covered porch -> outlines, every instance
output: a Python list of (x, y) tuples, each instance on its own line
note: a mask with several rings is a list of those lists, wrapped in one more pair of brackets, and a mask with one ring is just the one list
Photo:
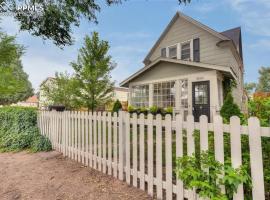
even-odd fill
[(172, 107), (175, 114), (179, 113), (186, 119), (187, 115), (194, 115), (195, 121), (199, 121), (199, 117), (202, 115), (208, 116), (209, 122), (212, 121), (213, 116), (218, 113), (223, 103), (223, 88), (222, 83), (224, 74), (221, 70), (199, 67), (194, 65), (190, 66), (188, 61), (179, 61), (187, 63), (177, 63), (173, 62), (159, 62), (150, 68), (142, 72), (138, 75), (132, 78), (132, 79), (121, 84), (121, 86), (129, 87), (129, 104), (137, 108), (151, 108), (152, 106), (156, 106), (160, 108), (165, 108)]

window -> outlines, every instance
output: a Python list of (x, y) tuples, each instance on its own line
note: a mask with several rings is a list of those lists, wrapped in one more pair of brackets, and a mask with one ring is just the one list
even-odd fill
[(176, 59), (177, 57), (177, 46), (171, 46), (173, 47), (168, 47), (169, 51), (169, 58)]
[(165, 108), (170, 107), (175, 107), (175, 81), (171, 81), (169, 82), (155, 83), (154, 86), (153, 103), (155, 105), (159, 107)]
[(181, 87), (180, 85), (181, 89), (180, 87), (181, 91), (181, 98), (180, 96), (181, 102), (181, 108), (188, 108), (188, 80), (184, 80), (182, 81), (181, 82)]
[(140, 85), (138, 86), (133, 86), (131, 90), (131, 104), (136, 107), (149, 107), (149, 85)]
[(161, 57), (166, 57), (166, 48), (162, 48), (161, 51)]
[(208, 104), (208, 86), (205, 84), (199, 84), (201, 85), (197, 84), (199, 85), (195, 85), (195, 104), (198, 105), (203, 105)]
[(184, 60), (190, 60), (190, 42), (185, 42), (187, 43), (182, 43), (181, 46), (181, 59)]

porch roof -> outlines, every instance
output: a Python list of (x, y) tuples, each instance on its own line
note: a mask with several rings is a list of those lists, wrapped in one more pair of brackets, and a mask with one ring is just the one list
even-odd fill
[(120, 83), (121, 88), (122, 87), (126, 87), (128, 86), (127, 84), (140, 75), (154, 66), (159, 63), (162, 62), (174, 63), (182, 65), (193, 66), (202, 68), (209, 69), (217, 70), (223, 72), (236, 79), (236, 76), (231, 67), (222, 66), (218, 65), (209, 64), (198, 62), (187, 61), (183, 60), (160, 57), (160, 58), (157, 59), (150, 64), (146, 66), (145, 66), (135, 73)]

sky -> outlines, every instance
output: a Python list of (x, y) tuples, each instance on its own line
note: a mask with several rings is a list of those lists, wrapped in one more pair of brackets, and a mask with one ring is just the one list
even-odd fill
[(22, 59), (24, 70), (29, 74), (29, 78), (33, 86), (37, 91), (41, 82), (47, 78), (54, 76), (55, 72), (62, 72), (66, 71), (72, 74), (71, 62), (76, 60), (79, 48), (83, 45), (83, 40), (85, 35), (89, 35), (94, 31), (99, 32), (101, 39), (109, 41), (110, 47), (109, 53), (112, 57), (113, 61), (117, 63), (117, 67), (113, 70), (112, 75), (113, 80), (118, 84), (143, 66), (143, 59), (154, 44), (177, 11), (180, 11), (219, 32), (236, 27), (241, 26), (242, 31), (245, 77), (245, 82), (256, 82), (258, 78), (258, 69), (262, 66), (270, 66), (270, 0), (192, 0), (192, 3), (187, 5), (179, 5), (177, 0), (128, 0), (122, 4), (109, 7), (102, 3), (101, 13), (97, 13), (99, 23), (96, 24), (83, 20), (80, 27), (73, 29), (74, 44), (63, 49), (56, 46), (50, 41), (35, 37), (26, 32), (19, 31), (17, 22), (10, 17), (1, 17), (1, 21), (0, 26), (2, 30), (11, 35), (17, 35), (17, 42), (26, 46), (26, 52)]

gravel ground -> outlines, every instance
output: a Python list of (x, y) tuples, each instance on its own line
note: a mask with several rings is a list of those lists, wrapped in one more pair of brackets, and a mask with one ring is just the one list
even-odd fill
[(65, 158), (58, 152), (52, 151), (33, 154), (27, 152), (13, 153), (0, 153), (0, 200), (26, 200), (30, 199), (35, 200), (93, 200), (130, 200), (134, 199), (139, 200), (151, 199), (146, 193), (138, 189), (128, 186), (127, 184), (95, 170), (81, 166), (80, 164)]

